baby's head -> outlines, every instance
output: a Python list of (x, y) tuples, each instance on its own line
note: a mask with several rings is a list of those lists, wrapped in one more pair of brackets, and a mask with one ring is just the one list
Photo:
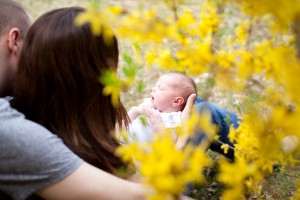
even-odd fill
[(195, 83), (191, 78), (181, 73), (169, 73), (160, 77), (155, 86), (152, 88), (151, 97), (152, 106), (161, 112), (173, 112), (182, 111), (186, 104), (188, 97), (192, 94), (197, 92)]

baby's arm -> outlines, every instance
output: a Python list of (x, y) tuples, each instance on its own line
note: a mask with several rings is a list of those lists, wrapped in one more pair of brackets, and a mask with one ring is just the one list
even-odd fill
[(128, 112), (128, 115), (131, 123), (134, 119), (136, 119), (140, 114), (140, 112), (138, 106), (135, 106), (131, 108)]
[(163, 129), (164, 128), (161, 116), (159, 111), (155, 109), (151, 106), (151, 101), (150, 99), (146, 99), (144, 102), (137, 106), (132, 107), (128, 112), (129, 117), (131, 122), (137, 118), (138, 116), (142, 115), (146, 116), (149, 120), (153, 129), (153, 132), (156, 133), (161, 132)]

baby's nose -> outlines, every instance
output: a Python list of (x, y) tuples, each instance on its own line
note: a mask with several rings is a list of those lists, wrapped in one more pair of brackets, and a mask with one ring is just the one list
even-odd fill
[(154, 92), (156, 88), (155, 86), (153, 87), (152, 88), (152, 92)]

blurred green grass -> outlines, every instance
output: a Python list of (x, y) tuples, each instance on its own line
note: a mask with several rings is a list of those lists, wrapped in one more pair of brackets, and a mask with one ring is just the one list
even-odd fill
[(40, 15), (47, 11), (57, 8), (69, 6), (86, 6), (88, 2), (87, 0), (17, 0), (17, 2), (18, 2), (25, 6), (26, 10), (27, 9), (34, 19), (38, 18)]

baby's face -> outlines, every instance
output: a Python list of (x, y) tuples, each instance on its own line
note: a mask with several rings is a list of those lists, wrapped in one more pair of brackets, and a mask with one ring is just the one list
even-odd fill
[(165, 75), (161, 77), (160, 77), (156, 84), (152, 89), (151, 95), (151, 99), (152, 105), (153, 107), (161, 112), (171, 112), (175, 111), (173, 107), (172, 108), (172, 103), (173, 103), (177, 93), (179, 92), (175, 90), (174, 84), (174, 80), (172, 76), (170, 75)]

